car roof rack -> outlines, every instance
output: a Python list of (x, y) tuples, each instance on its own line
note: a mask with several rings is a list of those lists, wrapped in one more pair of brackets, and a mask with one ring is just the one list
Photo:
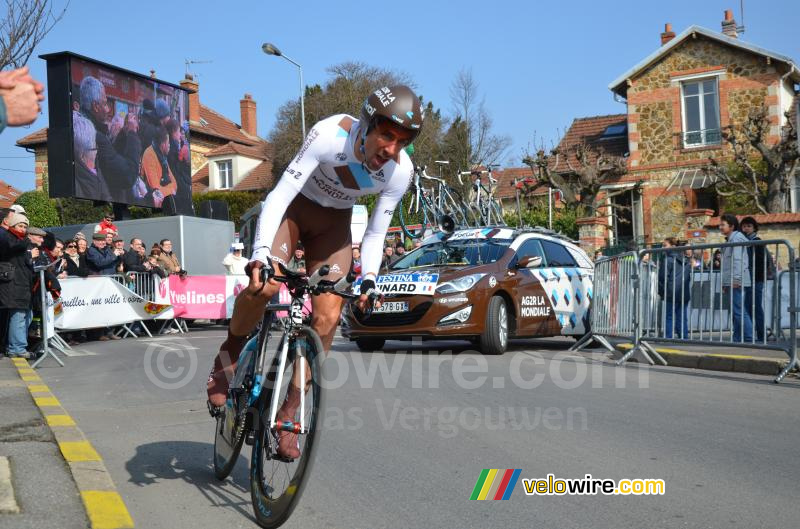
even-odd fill
[(548, 236), (569, 242), (573, 244), (579, 244), (578, 242), (560, 232), (556, 232), (556, 231), (539, 226), (524, 226), (517, 229), (517, 234), (534, 233)]

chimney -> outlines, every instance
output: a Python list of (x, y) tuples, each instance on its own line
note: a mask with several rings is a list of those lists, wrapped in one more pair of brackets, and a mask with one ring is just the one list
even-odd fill
[(180, 86), (190, 91), (189, 98), (189, 118), (190, 122), (199, 123), (200, 119), (199, 86), (191, 74), (187, 73), (184, 79), (180, 81)]
[(661, 40), (661, 45), (664, 45), (670, 41), (675, 37), (675, 33), (673, 32), (671, 23), (666, 23), (665, 26), (664, 32), (660, 34)]
[(724, 15), (724, 19), (721, 25), (723, 34), (731, 38), (737, 38), (737, 25), (734, 19), (732, 10), (725, 10)]
[(256, 103), (253, 99), (251, 94), (245, 92), (244, 98), (240, 100), (241, 125), (243, 130), (250, 135), (257, 136), (257, 126)]

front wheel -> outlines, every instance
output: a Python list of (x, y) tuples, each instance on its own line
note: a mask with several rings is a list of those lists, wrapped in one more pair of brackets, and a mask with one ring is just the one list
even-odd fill
[(480, 345), (482, 353), (488, 355), (498, 355), (502, 354), (506, 351), (508, 340), (509, 317), (508, 310), (504, 299), (500, 296), (495, 296), (490, 299), (483, 332), (480, 337)]
[[(290, 338), (289, 351), (280, 387), (276, 383), (280, 362), (280, 355), (275, 356), (258, 404), (258, 429), (252, 451), (250, 477), (252, 502), (257, 522), (261, 527), (270, 528), (278, 527), (287, 521), (300, 498), (305, 485), (309, 478), (316, 446), (322, 426), (322, 419), (319, 415), (323, 405), (321, 362), (323, 348), (319, 337), (311, 328), (304, 326), (297, 337)], [(300, 456), (291, 460), (282, 459), (277, 455), (278, 433), (270, 427), (270, 409), (273, 392), (278, 392), (278, 407), (285, 401), (290, 382), (293, 378), (296, 365), (299, 373), (301, 361), (310, 378), (304, 397), (305, 403), (295, 414), (294, 422), (304, 422), (305, 432), (297, 435), (297, 447), (300, 451)]]

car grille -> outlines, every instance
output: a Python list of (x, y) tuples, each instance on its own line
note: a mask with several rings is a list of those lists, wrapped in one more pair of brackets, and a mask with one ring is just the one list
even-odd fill
[(410, 311), (403, 313), (374, 313), (365, 320), (363, 313), (353, 306), (353, 313), (357, 321), (362, 325), (368, 327), (395, 326), (399, 326), (413, 324), (420, 320), (432, 305), (431, 301), (419, 304)]

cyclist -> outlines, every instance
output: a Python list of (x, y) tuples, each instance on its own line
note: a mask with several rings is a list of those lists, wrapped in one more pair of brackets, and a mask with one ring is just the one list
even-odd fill
[[(370, 194), (380, 194), (362, 241), (362, 276), (361, 295), (356, 304), (363, 312), (376, 295), (375, 280), (380, 267), (383, 242), (396, 206), (406, 191), (413, 173), (413, 164), (404, 150), (420, 133), (425, 114), (419, 99), (409, 87), (398, 85), (378, 89), (369, 95), (362, 106), (359, 121), (346, 114), (334, 115), (317, 123), (309, 132), (302, 146), (264, 202), (256, 233), (252, 257), (247, 267), (249, 286), (237, 296), (226, 342), (222, 344), (208, 380), (208, 400), (213, 407), (222, 407), (226, 401), (229, 381), (233, 375), (239, 355), (250, 334), (262, 316), (266, 304), (279, 289), (279, 283), (270, 278), (264, 285), (261, 279), (261, 268), (266, 269), (267, 277), (281, 273), (274, 261), (286, 265), (293, 254), (298, 240), (302, 240), (309, 274), (325, 264), (331, 265), (327, 279), (335, 281), (348, 273), (352, 264), (350, 219), (353, 205), (358, 197)], [(344, 301), (334, 294), (323, 294), (312, 298), (312, 327), (320, 335), (325, 352), (329, 351)], [(293, 420), (300, 403), (300, 380), (293, 380), (278, 415), (278, 420)], [(299, 457), (295, 433), (281, 432), (278, 449), (280, 455), (290, 458)]]

